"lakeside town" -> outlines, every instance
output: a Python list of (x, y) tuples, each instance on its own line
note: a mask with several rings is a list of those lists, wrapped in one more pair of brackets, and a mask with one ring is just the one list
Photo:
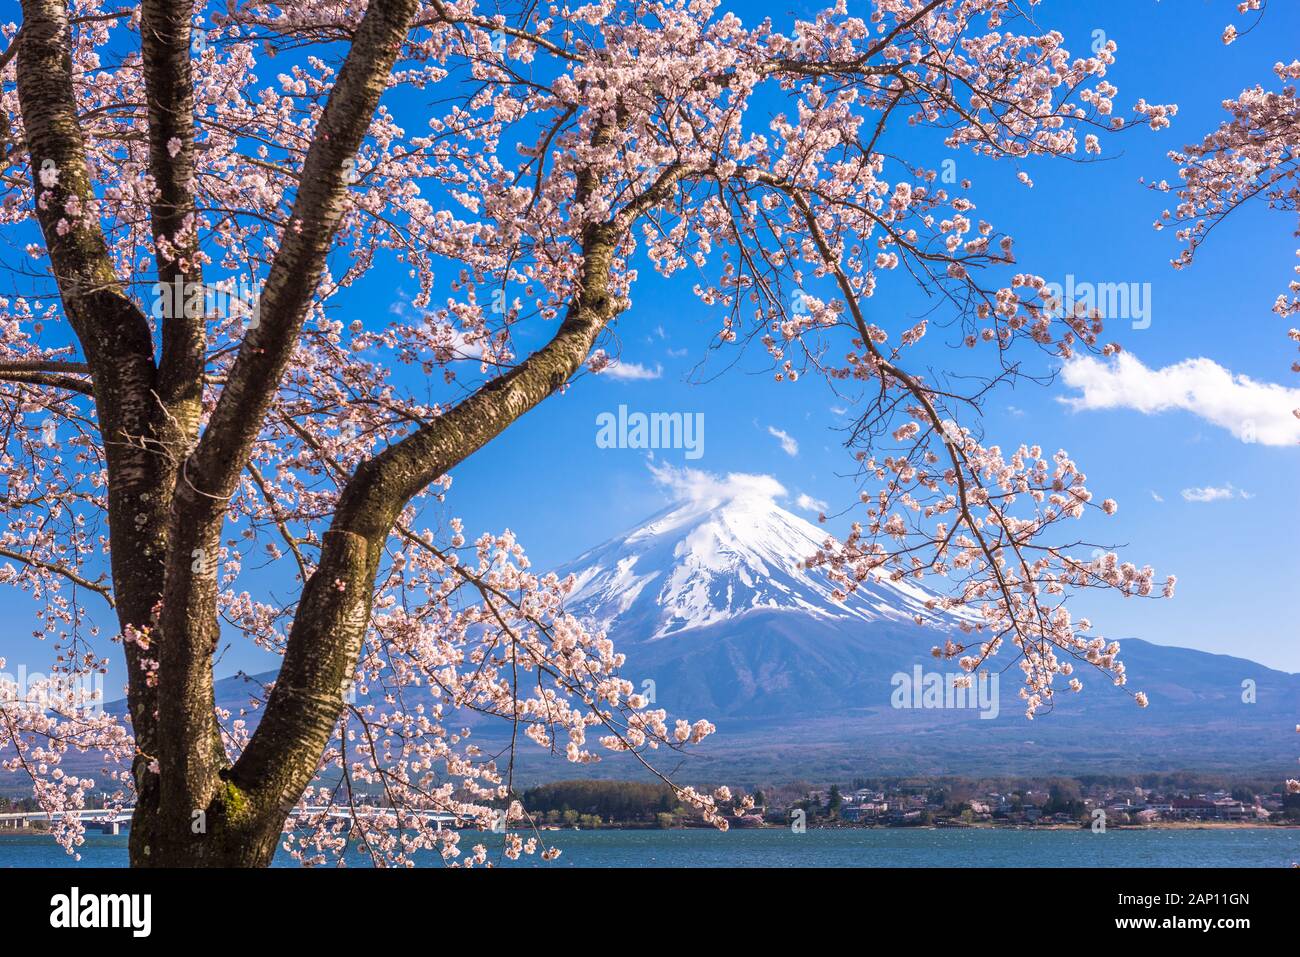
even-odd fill
[(1258, 794), (1247, 788), (1194, 791), (1135, 787), (1122, 789), (1103, 787), (1075, 790), (1058, 784), (1041, 789), (1025, 789), (1008, 793), (995, 790), (958, 797), (943, 788), (919, 792), (912, 789), (861, 788), (845, 792), (834, 786), (825, 791), (816, 791), (785, 809), (765, 809), (763, 823), (775, 823), (774, 816), (784, 820), (795, 810), (815, 811), (820, 825), (944, 826), (1008, 825), (1013, 826), (1089, 826), (1101, 819), (1109, 826), (1212, 823), (1300, 825), (1300, 807), (1281, 793)]
[[(1127, 780), (1058, 778), (1041, 781), (973, 781), (962, 778), (867, 780), (813, 786), (803, 782), (733, 789), (728, 824), (733, 827), (897, 828), (928, 827), (1096, 828), (1100, 824), (1106, 827), (1300, 827), (1300, 795), (1267, 788), (1265, 781), (1213, 782), (1177, 776), (1145, 785)], [(591, 830), (603, 828), (664, 829), (710, 826), (680, 801), (669, 787), (655, 783), (601, 780), (569, 780), (540, 785), (517, 794), (538, 828)], [(0, 833), (43, 833), (49, 829), (48, 821), (33, 817), (19, 825), (14, 812), (41, 812), (33, 796), (0, 796)], [(104, 805), (99, 795), (87, 799), (87, 810)], [(752, 799), (752, 807), (742, 806), (742, 794)]]
[[(753, 799), (753, 808), (737, 808), (727, 819), (735, 827), (926, 827), (1091, 827), (1102, 821), (1106, 827), (1271, 826), (1300, 826), (1300, 795), (1288, 794), (1266, 780), (1204, 781), (1177, 775), (1148, 782), (1107, 778), (1065, 778), (1036, 781), (976, 781), (947, 778), (940, 779), (856, 780), (850, 783), (813, 786), (800, 782), (773, 786), (731, 789), (734, 795), (747, 794)], [(702, 825), (696, 815), (681, 806), (666, 787), (627, 782), (599, 781), (566, 781), (540, 786), (524, 793), (524, 804), (544, 827), (686, 827)]]

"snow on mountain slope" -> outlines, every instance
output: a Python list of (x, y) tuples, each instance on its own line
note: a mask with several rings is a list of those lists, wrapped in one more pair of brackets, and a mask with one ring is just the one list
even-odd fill
[(780, 507), (774, 499), (785, 491), (773, 481), (759, 476), (732, 475), (723, 480), (706, 480), (696, 472), (697, 480), (684, 489), (690, 495), (653, 516), (642, 526), (590, 550), (556, 572), (576, 575), (577, 585), (566, 604), (569, 611), (617, 633), (623, 641), (659, 640), (759, 611), (797, 611), (821, 620), (910, 622), (924, 607), (933, 594), (914, 582), (866, 584), (844, 602), (836, 602), (824, 573), (799, 569), (799, 563), (815, 553), (826, 538), (825, 531)]

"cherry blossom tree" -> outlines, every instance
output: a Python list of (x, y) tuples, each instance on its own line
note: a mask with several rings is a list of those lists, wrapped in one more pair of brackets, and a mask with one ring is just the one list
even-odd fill
[[(1052, 707), (1055, 679), (1082, 663), (1123, 685), (1118, 650), (1065, 608), (1070, 593), (1099, 586), (1138, 596), (1172, 592), (1173, 582), (1057, 532), (1064, 521), (1117, 509), (1094, 498), (1068, 453), (984, 444), (977, 415), (985, 392), (1020, 372), (1016, 352), (1102, 350), (1102, 318), (1051, 301), (1044, 278), (1017, 268), (1011, 240), (977, 215), (972, 185), (905, 151), (909, 127), (934, 137), (935, 152), (997, 160), (1029, 190), (1028, 161), (1099, 155), (1102, 137), (1138, 125), (1163, 128), (1174, 108), (1138, 101), (1129, 120), (1116, 116), (1112, 42), (1078, 58), (1009, 0), (881, 0), (864, 20), (843, 3), (785, 26), (709, 2), (606, 2), (487, 13), (471, 0), (109, 5), (102, 0), (26, 0), (0, 54), (4, 230), (30, 256), (0, 307), (0, 392), (6, 426), (5, 579), (32, 594), (63, 679), (106, 668), (89, 603), (111, 607), (128, 673), (129, 731), (57, 684), (39, 709), (3, 706), (3, 767), (31, 774), (42, 802), (56, 813), (77, 810), (94, 783), (59, 766), (75, 750), (125, 762), (117, 802), (134, 801), (133, 865), (265, 865), (281, 843), (307, 862), (339, 860), (350, 833), (377, 864), (409, 864), (423, 851), (465, 864), (489, 862), (487, 847), (432, 823), (431, 811), (506, 832), (503, 853), (552, 855), (512, 795), (519, 737), (583, 764), (610, 750), (650, 765), (651, 752), (700, 742), (713, 725), (669, 716), (634, 693), (611, 639), (563, 611), (570, 583), (535, 573), (509, 531), (469, 536), (441, 507), (454, 500), (449, 472), (540, 403), (608, 366), (618, 322), (629, 323), (639, 268), (695, 275), (694, 293), (717, 319), (716, 350), (762, 344), (780, 388), (815, 372), (856, 402), (852, 445), (864, 479), (860, 522), (808, 561), (848, 592), (872, 575), (950, 578), (932, 617), (961, 623), (937, 652), (976, 672), (1009, 642), (1024, 673), (1028, 715)], [(216, 708), (213, 664), (223, 642), (239, 640), (283, 655), (278, 678), (235, 714)], [(908, 366), (933, 325), (988, 353), (989, 378), (972, 394)], [(380, 265), (404, 267), (416, 289), (405, 316), (385, 325), (354, 295)], [(934, 300), (936, 319), (898, 323), (870, 312), (872, 292), (900, 272)], [(744, 799), (676, 784), (679, 796), (716, 824)], [(464, 726), (483, 717), (505, 723), (510, 746), (487, 754)], [(79, 826), (64, 812), (61, 837), (74, 850)]]
[[(1300, 80), (1300, 58), (1288, 64), (1279, 62), (1272, 68), (1282, 88), (1271, 91), (1258, 84), (1222, 104), (1229, 117), (1200, 142), (1168, 154), (1178, 166), (1179, 184), (1162, 180), (1152, 185), (1157, 191), (1176, 194), (1179, 203), (1173, 210), (1164, 210), (1155, 226), (1159, 231), (1171, 226), (1183, 248), (1173, 264), (1176, 269), (1188, 268), (1217, 225), (1240, 207), (1250, 204), (1294, 214), (1300, 213), (1300, 106), (1295, 81)], [(1242, 30), (1230, 22), (1221, 36), (1227, 46), (1253, 31), (1264, 19), (1268, 0), (1244, 0), (1235, 5), (1237, 14), (1249, 18)], [(1300, 314), (1300, 262), (1293, 268), (1297, 276), (1275, 300), (1272, 311), (1284, 318)], [(1300, 780), (1289, 779), (1285, 784), (1291, 793), (1300, 793)], [(1290, 328), (1288, 338), (1300, 344), (1300, 329)], [(1294, 361), (1290, 371), (1300, 373), (1300, 361)], [(1300, 220), (1293, 236), (1300, 237)]]
[[(1183, 248), (1173, 264), (1180, 269), (1191, 265), (1196, 254), (1218, 224), (1238, 208), (1250, 202), (1294, 214), (1300, 210), (1300, 106), (1294, 81), (1300, 78), (1300, 58), (1288, 64), (1279, 62), (1272, 68), (1282, 86), (1273, 92), (1258, 84), (1222, 104), (1229, 117), (1201, 141), (1169, 154), (1178, 167), (1179, 185), (1163, 180), (1152, 185), (1156, 190), (1177, 195), (1176, 209), (1163, 211), (1156, 229), (1174, 228)], [(1265, 13), (1265, 0), (1246, 0), (1236, 6), (1240, 14), (1254, 13), (1254, 20), (1241, 33), (1230, 23), (1222, 37), (1225, 46), (1253, 31)], [(1300, 279), (1296, 279), (1277, 297), (1272, 310), (1284, 318), (1300, 312)]]

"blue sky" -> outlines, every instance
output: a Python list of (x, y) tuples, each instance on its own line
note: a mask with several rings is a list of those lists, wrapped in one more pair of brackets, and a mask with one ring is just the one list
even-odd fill
[[(1151, 323), (1143, 330), (1119, 322), (1107, 333), (1153, 370), (1201, 356), (1253, 379), (1296, 387), (1285, 323), (1268, 310), (1292, 275), (1294, 217), (1246, 208), (1222, 227), (1191, 270), (1175, 271), (1168, 262), (1178, 251), (1171, 231), (1157, 233), (1151, 226), (1170, 199), (1147, 191), (1138, 180), (1176, 177), (1166, 151), (1198, 140), (1222, 120), (1221, 102), (1256, 82), (1275, 87), (1272, 64), (1295, 58), (1300, 9), (1275, 3), (1262, 27), (1225, 48), (1218, 37), (1235, 15), (1232, 3), (1139, 0), (1086, 4), (1049, 2), (1039, 8), (1039, 22), (1061, 29), (1071, 50), (1086, 50), (1096, 28), (1118, 43), (1118, 62), (1107, 77), (1121, 89), (1117, 102), (1177, 102), (1180, 109), (1171, 129), (1106, 138), (1106, 161), (1086, 165), (1046, 161), (1025, 165), (1035, 184), (1031, 191), (1014, 182), (1014, 168), (957, 155), (960, 176), (971, 176), (979, 213), (1014, 235), (1021, 265), (1052, 280), (1151, 283)], [(540, 567), (555, 566), (637, 522), (666, 503), (668, 493), (655, 484), (642, 451), (597, 448), (595, 416), (625, 403), (631, 410), (704, 412), (704, 457), (689, 462), (682, 451), (659, 451), (661, 460), (720, 473), (739, 471), (774, 475), (794, 496), (802, 492), (840, 509), (857, 493), (833, 408), (842, 405), (816, 375), (776, 385), (763, 356), (705, 351), (718, 322), (679, 283), (644, 280), (617, 328), (623, 361), (663, 372), (654, 380), (583, 379), (563, 397), (553, 398), (455, 471), (450, 506), (472, 529), (512, 528)], [(1121, 511), (1096, 532), (1128, 558), (1179, 575), (1178, 595), (1171, 601), (1124, 601), (1095, 592), (1079, 596), (1075, 612), (1089, 614), (1108, 637), (1130, 636), (1249, 657), (1284, 670), (1300, 671), (1300, 647), (1291, 613), (1298, 571), (1300, 448), (1248, 443), (1191, 412), (1074, 411), (1060, 400), (1080, 393), (1060, 384), (1003, 389), (987, 403), (987, 436), (1007, 447), (1023, 441), (1068, 449), (1088, 474), (1093, 491), (1119, 499)], [(908, 324), (890, 309), (925, 308), (891, 282), (871, 303), (894, 329)], [(1181, 490), (1231, 487), (1252, 497), (1187, 502)], [(784, 430), (798, 442), (798, 455), (787, 455), (768, 428)]]
[[(1143, 330), (1119, 322), (1107, 333), (1151, 370), (1205, 357), (1238, 375), (1300, 389), (1283, 323), (1268, 308), (1293, 274), (1295, 217), (1248, 208), (1219, 229), (1192, 269), (1178, 273), (1168, 263), (1178, 250), (1172, 232), (1154, 232), (1152, 223), (1170, 200), (1147, 191), (1138, 180), (1176, 177), (1166, 152), (1199, 139), (1222, 120), (1221, 102), (1258, 81), (1273, 87), (1272, 64), (1295, 58), (1300, 8), (1275, 2), (1263, 26), (1225, 49), (1218, 36), (1236, 14), (1228, 0), (1112, 0), (1087, 4), (1049, 0), (1038, 12), (1039, 23), (1060, 29), (1070, 50), (1083, 54), (1099, 28), (1118, 43), (1118, 64), (1109, 72), (1125, 108), (1139, 98), (1180, 104), (1172, 129), (1104, 137), (1106, 160), (1088, 164), (1034, 161), (1023, 166), (1036, 184), (1029, 190), (1015, 182), (1016, 168), (943, 151), (917, 136), (918, 160), (934, 167), (954, 156), (983, 217), (1014, 236), (1021, 266), (1050, 279), (1151, 284), (1151, 323)], [(511, 528), (540, 568), (556, 566), (643, 519), (666, 503), (668, 493), (654, 482), (644, 451), (598, 448), (596, 416), (625, 404), (630, 410), (704, 413), (704, 456), (689, 461), (682, 450), (658, 452), (659, 461), (710, 471), (771, 474), (791, 493), (785, 506), (797, 512), (800, 493), (842, 509), (858, 494), (835, 408), (844, 405), (815, 374), (778, 385), (760, 351), (706, 351), (720, 320), (690, 294), (691, 278), (664, 281), (643, 268), (632, 308), (617, 321), (614, 343), (623, 363), (651, 370), (653, 379), (584, 375), (563, 395), (551, 398), (455, 470), (447, 504), (428, 508), (428, 521), (459, 515), (469, 535)], [(1022, 441), (1067, 449), (1081, 463), (1095, 492), (1120, 500), (1120, 512), (1095, 533), (1124, 548), (1124, 557), (1180, 576), (1174, 601), (1123, 601), (1093, 592), (1073, 604), (1109, 637), (1132, 636), (1248, 657), (1284, 670), (1300, 671), (1293, 613), (1300, 523), (1295, 487), (1300, 474), (1300, 447), (1245, 442), (1207, 417), (1186, 411), (1074, 410), (1062, 400), (1080, 393), (1060, 383), (1000, 389), (986, 404), (987, 439), (1009, 447)], [(379, 302), (395, 305), (414, 290), (401, 268), (383, 267), (344, 297), (336, 318), (387, 321)], [(901, 330), (927, 307), (898, 274), (871, 300), (874, 321)], [(0, 637), (0, 656), (41, 665), (23, 625)], [(0, 604), (12, 625), (31, 619), (30, 599), (4, 589)], [(269, 666), (265, 659), (236, 648), (221, 662), (220, 673)], [(1214, 501), (1188, 501), (1184, 489), (1232, 489)], [(929, 360), (970, 362), (969, 356), (936, 348)], [(1024, 354), (1040, 373), (1051, 370), (1045, 357)]]

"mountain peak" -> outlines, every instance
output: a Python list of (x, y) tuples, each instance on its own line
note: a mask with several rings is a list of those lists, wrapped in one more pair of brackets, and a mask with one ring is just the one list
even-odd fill
[(776, 500), (788, 493), (771, 477), (734, 474), (719, 478), (690, 470), (659, 470), (655, 476), (681, 497), (643, 524), (591, 550), (557, 571), (575, 575), (577, 584), (566, 605), (571, 612), (619, 635), (622, 641), (657, 640), (756, 612), (797, 612), (826, 620), (911, 620), (934, 595), (913, 583), (869, 582), (843, 603), (832, 598), (833, 586), (820, 571), (801, 569), (800, 564), (819, 550), (827, 535), (818, 527), (781, 507)]

